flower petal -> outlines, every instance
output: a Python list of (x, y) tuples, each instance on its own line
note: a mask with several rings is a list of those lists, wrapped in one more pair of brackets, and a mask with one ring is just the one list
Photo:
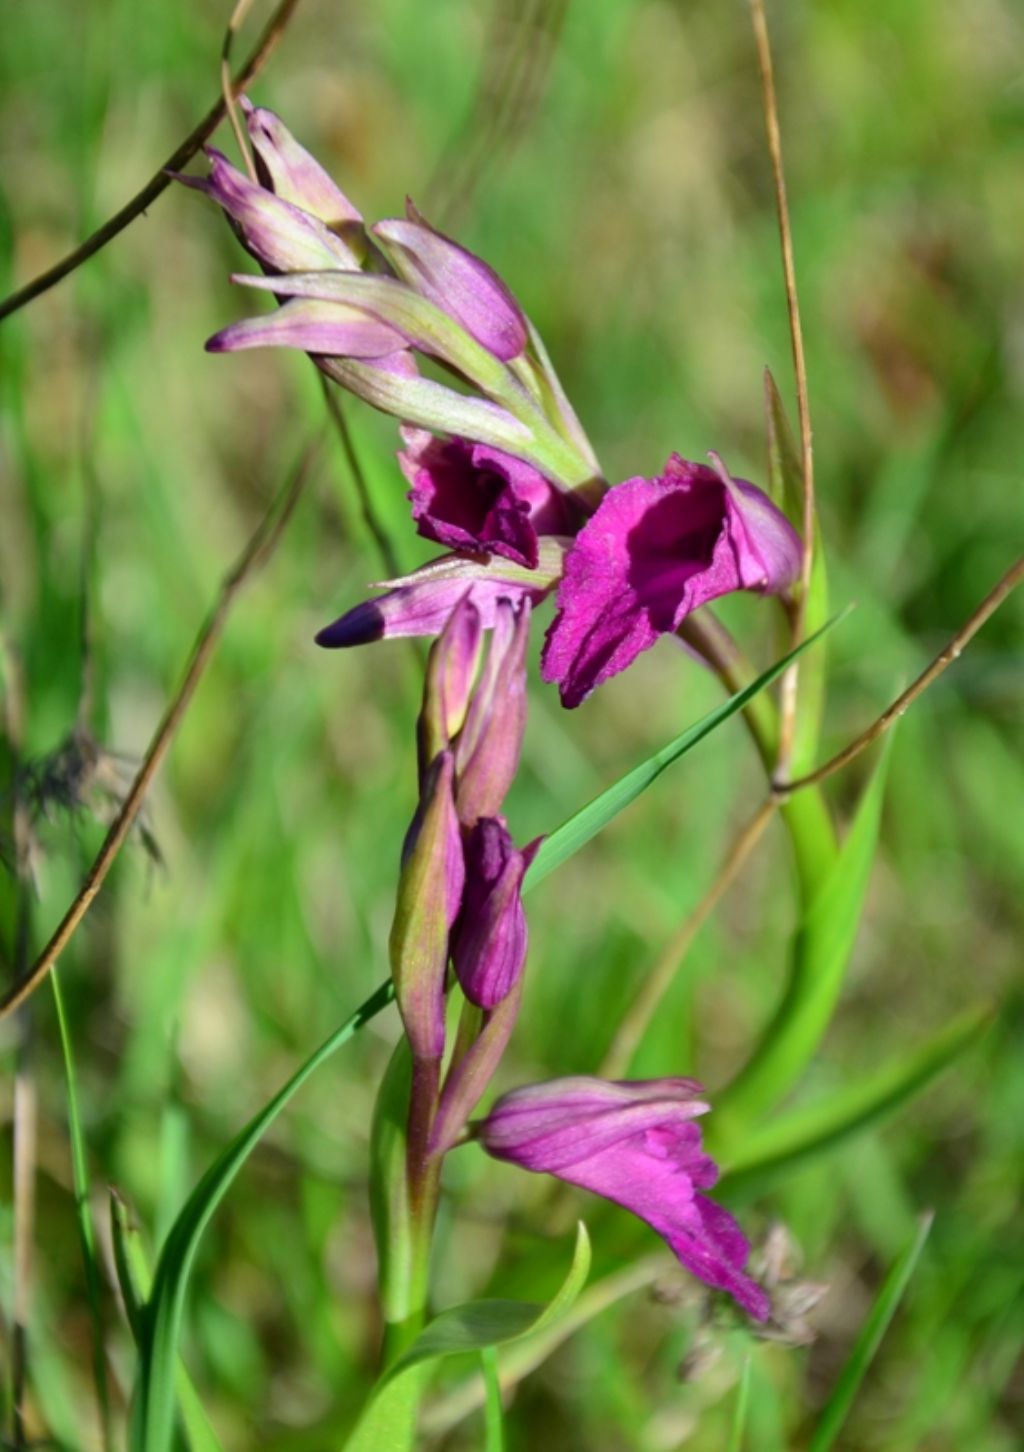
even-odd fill
[(371, 229), (399, 276), (459, 321), (476, 340), (503, 363), (513, 360), (525, 351), (528, 339), (527, 324), (515, 298), (500, 277), (486, 262), (428, 225), (411, 204), (407, 203), (408, 219), (386, 219), (375, 224)]
[(339, 304), (297, 299), (284, 304), (273, 313), (244, 319), (221, 330), (206, 342), (206, 351), (213, 353), (223, 353), (263, 347), (291, 347), (313, 354), (335, 357), (376, 359), (386, 357), (405, 347), (407, 341), (399, 331), (360, 309)]
[(246, 96), (240, 98), (248, 133), (267, 184), (277, 196), (310, 214), (332, 230), (339, 229), (344, 236), (353, 224), (362, 224), (362, 216), (315, 158), (299, 144), (278, 116), (268, 109), (253, 106)]

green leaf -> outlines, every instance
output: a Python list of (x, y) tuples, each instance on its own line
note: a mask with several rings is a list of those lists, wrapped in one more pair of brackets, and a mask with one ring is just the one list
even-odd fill
[(505, 1452), (504, 1426), (503, 1409), (496, 1347), (487, 1347), (480, 1350), (481, 1368), (485, 1391), (484, 1413), (485, 1423), (485, 1439), (483, 1452)]
[[(151, 1273), (138, 1226), (127, 1203), (116, 1189), (110, 1188), (110, 1219), (116, 1272), (133, 1338), (138, 1343), (144, 1306), (151, 1287)], [(177, 1386), (182, 1418), (191, 1452), (222, 1452), (222, 1447), (185, 1367), (179, 1360), (177, 1372)]]
[(853, 823), (831, 869), (810, 904), (796, 936), (792, 967), (784, 996), (747, 1065), (718, 1098), (718, 1133), (733, 1144), (796, 1083), (816, 1051), (828, 1026), (840, 994), (857, 933), (878, 838), (890, 737), (883, 746), (883, 753), (861, 801)]
[(391, 981), (381, 986), (339, 1029), (335, 1030), (271, 1100), (231, 1142), (200, 1180), (171, 1228), (158, 1261), (151, 1295), (142, 1313), (139, 1359), (130, 1435), (131, 1452), (170, 1452), (174, 1429), (177, 1356), (189, 1277), (202, 1234), (247, 1158), (271, 1124), (318, 1067), (393, 999)]
[(856, 1134), (895, 1112), (928, 1084), (980, 1038), (992, 1023), (993, 1008), (986, 1003), (968, 1010), (911, 1053), (904, 1053), (869, 1078), (837, 1091), (821, 1102), (800, 1108), (757, 1129), (724, 1164), (721, 1186), (733, 1200), (755, 1196), (795, 1167), (831, 1151)]
[(633, 769), (576, 813), (545, 839), (525, 878), (524, 889), (535, 886), (593, 838), (658, 778), (662, 772), (737, 712), (781, 674), (793, 660), (814, 644), (845, 615), (843, 611), (757, 678)]
[(930, 1231), (933, 1219), (932, 1211), (921, 1217), (916, 1235), (891, 1268), (832, 1393), (821, 1414), (807, 1452), (829, 1452), (847, 1417), (862, 1381), (905, 1293)]
[(742, 1452), (746, 1429), (750, 1401), (751, 1357), (749, 1353), (745, 1357), (737, 1388), (736, 1401), (727, 1452)]
[(470, 1353), (509, 1344), (555, 1325), (573, 1306), (589, 1274), (591, 1260), (590, 1241), (583, 1223), (579, 1222), (572, 1264), (562, 1286), (548, 1305), (506, 1300), (482, 1300), (465, 1304), (441, 1313), (425, 1327), (405, 1353), (387, 1369), (345, 1447), (345, 1452), (394, 1452), (410, 1445), (409, 1416), (422, 1398), (424, 1378), (431, 1363), (451, 1355)]

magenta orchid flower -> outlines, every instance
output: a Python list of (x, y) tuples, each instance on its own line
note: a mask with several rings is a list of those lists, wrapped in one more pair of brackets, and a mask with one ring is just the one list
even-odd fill
[(722, 467), (714, 469), (672, 456), (658, 479), (632, 478), (608, 491), (569, 549), (558, 594), (556, 617), (547, 634), (542, 660), (542, 678), (558, 684), (564, 706), (577, 707), (598, 684), (624, 670), (662, 634), (675, 632), (688, 614), (710, 601), (738, 589), (778, 594), (790, 586), (800, 573), (800, 537), (763, 492), (748, 481), (732, 479)]
[(460, 438), (441, 440), (423, 430), (403, 429), (404, 450), (397, 458), (411, 486), (409, 497), (419, 534), (453, 549), (494, 553), (531, 569), (537, 568), (540, 535), (566, 535), (572, 532), (575, 514), (571, 499), (531, 465), (498, 449)]
[(712, 1186), (718, 1178), (717, 1166), (703, 1150), (700, 1130), (692, 1120), (709, 1110), (698, 1083), (681, 1077), (617, 1083), (575, 1076), (517, 1089), (499, 1099), (476, 1133), (486, 1152), (530, 1171), (546, 1173), (609, 1199), (643, 1219), (664, 1239), (684, 1267), (709, 1286), (727, 1292), (754, 1320), (766, 1321), (770, 1313), (769, 1296), (744, 1270), (750, 1249), (733, 1216), (699, 1192)]
[(521, 852), (515, 846), (502, 817), (481, 818), (464, 838), (465, 882), (460, 915), (452, 938), (452, 959), (457, 978), (468, 1000), (485, 1009), (493, 1009), (508, 996), (522, 974), (528, 946), (527, 924), (521, 900), (523, 878), (541, 843), (539, 838)]

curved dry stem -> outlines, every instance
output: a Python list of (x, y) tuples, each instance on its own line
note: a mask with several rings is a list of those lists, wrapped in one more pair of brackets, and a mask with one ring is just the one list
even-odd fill
[(730, 845), (718, 873), (702, 899), (676, 930), (643, 980), (632, 1004), (623, 1017), (598, 1073), (603, 1078), (618, 1079), (626, 1074), (647, 1030), (699, 932), (736, 879), (775, 812), (777, 801), (769, 797), (743, 826)]
[(788, 782), (774, 783), (776, 799), (783, 800), (804, 788), (815, 786), (846, 766), (881, 737), (885, 732), (934, 681), (957, 659), (972, 638), (1024, 578), (1024, 556), (1011, 567), (927, 668), (882, 714), (875, 722), (838, 753), (822, 765), (804, 776)]
[[(0, 302), (0, 321), (13, 314), (50, 289), (102, 249), (153, 203), (171, 183), (169, 172), (180, 171), (196, 154), (217, 128), (225, 114), (225, 103), (222, 96), (186, 138), (135, 196), (79, 246), (50, 268)], [(300, 0), (280, 0), (251, 54), (240, 69), (232, 85), (232, 92), (237, 95), (260, 73), (281, 39)]]
[(251, 7), (252, 0), (237, 0), (226, 28), (222, 44), (220, 68), (221, 91), (226, 112), (248, 175), (255, 184), (258, 180), (246, 130), (239, 117), (234, 87), (231, 76), (230, 61), (234, 40)]
[(297, 503), (310, 469), (315, 449), (308, 446), (295, 470), (277, 495), (231, 571), (227, 575), (193, 647), (181, 684), (169, 703), (144, 758), (82, 886), (45, 948), (28, 971), (20, 976), (0, 1001), (0, 1021), (23, 1004), (45, 979), (71, 939), (98, 894), (141, 809), (149, 787), (190, 704), (197, 685), (215, 650), (236, 597), (249, 579), (270, 558)]
[[(802, 554), (800, 589), (794, 614), (793, 645), (799, 644), (804, 632), (804, 618), (812, 571), (815, 510), (812, 437), (804, 346), (795, 269), (792, 235), (787, 197), (771, 48), (763, 0), (750, 0), (753, 25), (762, 85), (765, 122), (773, 174), (796, 391), (801, 442), (801, 468), (803, 489)], [(784, 677), (781, 688), (781, 707), (778, 776), (786, 775), (794, 735), (797, 705), (798, 663), (794, 663)]]

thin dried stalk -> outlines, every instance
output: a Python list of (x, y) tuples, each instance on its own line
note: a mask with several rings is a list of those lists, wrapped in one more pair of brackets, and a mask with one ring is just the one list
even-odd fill
[[(225, 102), (222, 96), (139, 192), (94, 233), (68, 255), (0, 303), (0, 320), (13, 314), (50, 289), (101, 250), (154, 202), (170, 184), (169, 172), (181, 170), (196, 154), (217, 128), (225, 115)], [(281, 39), (300, 0), (281, 0), (264, 29), (254, 49), (234, 79), (232, 90), (237, 95), (260, 73)]]
[(736, 879), (774, 814), (777, 802), (769, 797), (743, 826), (731, 843), (717, 875), (702, 899), (677, 929), (644, 979), (632, 1004), (621, 1020), (612, 1043), (598, 1071), (601, 1078), (616, 1079), (625, 1076), (647, 1030), (699, 932)]
[(995, 612), (1024, 577), (1024, 556), (1011, 567), (927, 668), (882, 714), (875, 722), (833, 757), (810, 773), (789, 782), (775, 782), (774, 788), (777, 798), (782, 799), (804, 788), (815, 786), (843, 768), (879, 739), (885, 732), (934, 681), (957, 659), (972, 638)]
[[(801, 467), (803, 490), (803, 524), (801, 580), (793, 621), (793, 645), (803, 638), (805, 609), (812, 574), (815, 513), (812, 436), (804, 346), (795, 269), (792, 235), (788, 206), (771, 48), (763, 0), (750, 0), (753, 25), (762, 85), (764, 113), (773, 175), (795, 381), (801, 442)], [(797, 706), (798, 663), (794, 663), (784, 676), (781, 688), (781, 711), (777, 776), (785, 777), (792, 748)]]
[(94, 901), (142, 806), (149, 787), (190, 704), (197, 685), (216, 648), (233, 605), (241, 589), (272, 554), (297, 503), (309, 472), (314, 450), (308, 447), (296, 469), (271, 505), (235, 565), (222, 584), (216, 600), (196, 640), (180, 686), (167, 707), (141, 765), (80, 890), (50, 940), (29, 971), (17, 980), (0, 1001), (0, 1019), (4, 1018), (32, 995), (61, 955)]

